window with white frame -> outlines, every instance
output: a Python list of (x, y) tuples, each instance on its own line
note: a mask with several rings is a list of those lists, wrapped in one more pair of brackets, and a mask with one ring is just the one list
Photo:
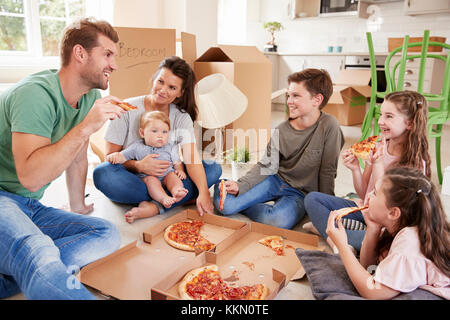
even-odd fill
[(15, 56), (43, 57), (48, 56), (57, 56), (59, 51), (58, 47), (64, 28), (75, 19), (86, 15), (86, 0), (0, 0), (0, 55)]

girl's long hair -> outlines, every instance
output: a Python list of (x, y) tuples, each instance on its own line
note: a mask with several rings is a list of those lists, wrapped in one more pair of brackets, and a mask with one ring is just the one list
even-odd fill
[(159, 73), (162, 68), (165, 68), (169, 70), (176, 76), (183, 80), (182, 87), (183, 95), (179, 98), (175, 99), (174, 103), (180, 111), (188, 113), (193, 121), (197, 120), (198, 111), (197, 104), (196, 106), (194, 87), (195, 89), (196, 80), (195, 75), (192, 69), (186, 61), (177, 56), (171, 56), (161, 61), (161, 62), (156, 73), (153, 75), (153, 81)]
[(388, 250), (396, 234), (403, 228), (408, 227), (417, 226), (421, 252), (437, 266), (445, 275), (450, 276), (450, 224), (447, 222), (445, 213), (439, 196), (439, 192), (435, 186), (422, 172), (417, 169), (408, 167), (396, 167), (391, 169), (387, 170), (383, 178), (383, 191), (386, 198), (386, 205), (388, 208), (397, 207), (401, 210), (401, 215), (394, 234), (390, 234), (385, 230), (382, 235), (377, 247), (378, 254)]
[(427, 101), (422, 95), (414, 91), (404, 90), (406, 91), (393, 92), (385, 96), (385, 100), (389, 101), (395, 104), (398, 110), (405, 115), (407, 119), (411, 121), (411, 128), (407, 132), (407, 136), (403, 148), (404, 152), (397, 164), (400, 166), (408, 166), (421, 169), (423, 170), (429, 179), (431, 176), (431, 160), (428, 149), (427, 127), (428, 113)]

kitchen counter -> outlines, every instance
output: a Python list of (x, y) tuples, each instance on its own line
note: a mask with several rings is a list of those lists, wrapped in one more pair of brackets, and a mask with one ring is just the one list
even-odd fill
[[(330, 52), (332, 53), (326, 52), (311, 52), (307, 53), (305, 52), (301, 53), (297, 52), (262, 52), (267, 55), (284, 56), (337, 56), (368, 56), (370, 52)], [(376, 55), (383, 55), (387, 56), (390, 52), (377, 52)]]
[[(326, 52), (301, 52), (303, 53), (297, 52), (262, 52), (266, 55), (283, 56), (369, 56), (369, 52), (339, 52), (341, 53), (333, 52), (332, 53)], [(375, 52), (376, 57), (377, 56), (388, 56), (390, 52)], [(429, 52), (429, 53), (446, 56), (449, 53), (445, 51), (440, 51), (442, 52)], [(420, 54), (420, 52), (409, 52), (410, 55), (415, 54)]]

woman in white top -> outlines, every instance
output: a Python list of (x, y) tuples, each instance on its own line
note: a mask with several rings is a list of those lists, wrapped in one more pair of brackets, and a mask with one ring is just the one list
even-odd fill
[[(179, 205), (197, 197), (196, 202), (197, 209), (201, 215), (205, 213), (213, 213), (213, 206), (208, 188), (215, 184), (220, 178), (222, 171), (220, 165), (212, 161), (201, 161), (196, 146), (193, 124), (197, 116), (197, 108), (194, 94), (195, 76), (189, 65), (181, 58), (174, 56), (162, 61), (152, 79), (152, 88), (148, 95), (131, 98), (125, 100), (139, 109), (126, 113), (122, 118), (110, 121), (105, 136), (107, 154), (120, 151), (139, 139), (139, 116), (146, 111), (160, 111), (169, 116), (171, 127), (171, 142), (179, 145), (188, 176), (183, 182), (185, 188), (189, 191), (186, 197), (174, 205)], [(112, 201), (129, 204), (140, 204), (139, 207), (134, 208), (126, 213), (126, 218), (129, 223), (139, 218), (154, 216), (168, 210), (151, 199), (145, 185), (135, 173), (144, 173), (148, 175), (161, 176), (169, 168), (170, 162), (162, 160), (155, 160), (159, 156), (154, 154), (138, 161), (130, 160), (122, 164), (101, 163), (93, 172), (94, 184), (101, 191)]]

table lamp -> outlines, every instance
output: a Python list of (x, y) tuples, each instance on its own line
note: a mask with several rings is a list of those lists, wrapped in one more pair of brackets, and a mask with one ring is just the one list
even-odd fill
[(221, 73), (214, 73), (203, 78), (197, 83), (196, 100), (199, 111), (198, 120), (200, 126), (207, 129), (215, 129), (215, 138), (216, 158), (221, 158), (222, 154), (221, 150), (222, 142), (222, 134), (221, 129), (236, 120), (243, 114), (247, 107), (248, 103), (247, 97)]

